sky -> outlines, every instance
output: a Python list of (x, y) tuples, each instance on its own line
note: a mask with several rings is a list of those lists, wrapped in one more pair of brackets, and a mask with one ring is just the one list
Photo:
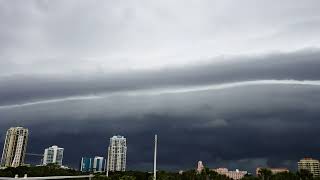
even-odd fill
[[(164, 0), (160, 1), (150, 0), (89, 1), (75, 0), (33, 0), (26, 2), (0, 0), (0, 146), (3, 146), (6, 129), (12, 126), (25, 126), (30, 132), (27, 152), (41, 154), (47, 146), (57, 145), (65, 148), (64, 164), (77, 168), (82, 156), (105, 156), (110, 137), (118, 134), (126, 137), (128, 142), (127, 169), (152, 171), (153, 166), (153, 136), (158, 133), (158, 168), (165, 170), (194, 169), (199, 159), (210, 168), (224, 167), (254, 171), (256, 167), (285, 167), (296, 171), (298, 160), (304, 157), (320, 158), (320, 110), (320, 10), (320, 0), (284, 0), (280, 1), (258, 0)], [(27, 157), (27, 163), (40, 163), (36, 157)]]

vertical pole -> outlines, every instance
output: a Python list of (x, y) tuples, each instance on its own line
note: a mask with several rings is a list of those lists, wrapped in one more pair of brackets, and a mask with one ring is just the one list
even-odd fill
[(156, 180), (156, 170), (157, 166), (156, 168), (157, 154), (157, 134), (155, 135), (154, 144), (154, 180)]
[(106, 176), (109, 177), (109, 147), (108, 149), (107, 156), (106, 169)]

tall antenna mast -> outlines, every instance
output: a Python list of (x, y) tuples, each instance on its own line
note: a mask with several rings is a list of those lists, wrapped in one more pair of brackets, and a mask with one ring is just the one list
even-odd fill
[(155, 135), (154, 144), (154, 180), (156, 180), (156, 168), (157, 154), (157, 134)]

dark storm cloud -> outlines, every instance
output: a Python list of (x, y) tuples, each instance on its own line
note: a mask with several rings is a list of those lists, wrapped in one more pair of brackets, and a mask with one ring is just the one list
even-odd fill
[(81, 156), (104, 155), (109, 137), (115, 134), (125, 135), (128, 139), (128, 168), (133, 169), (143, 169), (150, 170), (152, 166), (152, 138), (154, 133), (159, 133), (159, 164), (161, 169), (168, 169), (193, 168), (198, 160), (202, 160), (210, 167), (226, 166), (230, 168), (240, 168), (249, 169), (252, 173), (256, 166), (285, 166), (295, 170), (297, 160), (307, 155), (312, 155), (316, 157), (319, 143), (308, 137), (318, 138), (318, 134), (320, 125), (318, 120), (320, 116), (318, 111), (320, 95), (319, 87), (313, 86), (278, 85), (274, 86), (264, 85), (263, 86), (243, 87), (232, 89), (174, 94), (167, 94), (152, 96), (130, 96), (118, 95), (87, 101), (67, 102), (10, 109), (1, 110), (0, 118), (4, 120), (0, 124), (3, 129), (12, 125), (21, 125), (29, 127), (31, 131), (30, 146), (28, 150), (32, 152), (41, 152), (43, 148), (52, 144), (57, 144), (66, 148), (65, 163), (76, 167)]
[(136, 90), (143, 90), (173, 87), (191, 87), (197, 85), (207, 85), (242, 81), (263, 80), (267, 79), (285, 80), (289, 79), (298, 80), (318, 80), (320, 76), (319, 68), (320, 66), (320, 52), (316, 49), (311, 49), (288, 53), (277, 53), (252, 57), (239, 57), (216, 63), (209, 62), (205, 65), (191, 65), (184, 67), (171, 68), (149, 71), (130, 71), (126, 73), (107, 73), (91, 74), (54, 75), (14, 75), (1, 77), (0, 82), (0, 105), (6, 105), (58, 98), (65, 98), (71, 96), (78, 96), (95, 95)]

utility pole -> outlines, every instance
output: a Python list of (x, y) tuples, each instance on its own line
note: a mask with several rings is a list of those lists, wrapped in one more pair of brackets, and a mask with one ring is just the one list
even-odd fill
[(157, 159), (157, 134), (155, 135), (154, 144), (154, 180), (156, 180), (156, 165), (157, 161), (156, 163)]
[(105, 168), (106, 166), (106, 176), (109, 177), (109, 149), (108, 147), (107, 159), (106, 164)]

